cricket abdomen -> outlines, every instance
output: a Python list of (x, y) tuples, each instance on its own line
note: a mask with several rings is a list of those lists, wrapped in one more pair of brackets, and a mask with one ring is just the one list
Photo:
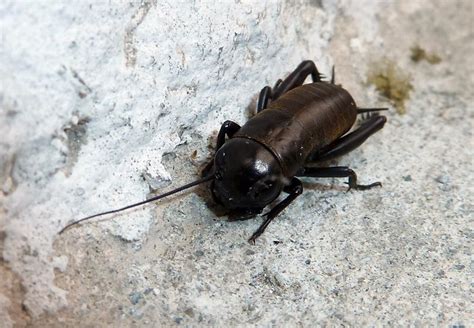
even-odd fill
[(299, 86), (284, 94), (270, 104), (267, 108), (256, 115), (245, 124), (234, 136), (252, 139), (260, 143), (270, 150), (279, 161), (286, 177), (292, 177), (303, 166), (309, 154), (331, 143), (349, 131), (356, 119), (357, 109), (354, 100), (346, 90), (336, 85), (323, 82), (318, 82)]

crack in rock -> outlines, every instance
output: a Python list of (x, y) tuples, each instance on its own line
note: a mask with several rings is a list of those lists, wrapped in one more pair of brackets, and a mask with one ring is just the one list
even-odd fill
[(132, 17), (125, 30), (124, 43), (124, 48), (126, 64), (127, 67), (131, 67), (135, 66), (136, 62), (137, 54), (137, 50), (134, 43), (134, 38), (135, 32), (138, 27), (143, 21), (147, 15), (150, 9), (156, 2), (152, 0), (153, 1), (143, 1), (136, 12)]

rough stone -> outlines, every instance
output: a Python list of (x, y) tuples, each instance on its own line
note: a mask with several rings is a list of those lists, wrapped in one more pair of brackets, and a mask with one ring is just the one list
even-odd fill
[[(472, 326), (472, 245), (473, 182), (472, 172), (473, 64), (472, 2), (468, 1), (295, 1), (173, 2), (169, 1), (111, 2), (21, 1), (5, 0), (0, 5), (0, 187), (0, 273), (0, 314), (2, 325), (36, 326), (226, 326), (401, 325)], [(305, 180), (305, 193), (275, 221), (253, 247), (245, 241), (258, 226), (261, 219), (231, 222), (220, 216), (204, 187), (184, 192), (161, 202), (78, 226), (58, 236), (59, 230), (74, 219), (145, 199), (149, 194), (192, 181), (209, 158), (219, 125), (228, 118), (243, 124), (252, 114), (259, 89), (284, 77), (303, 59), (312, 59), (327, 76), (332, 65), (336, 65), (336, 81), (349, 90), (360, 106), (394, 106), (368, 83), (371, 70), (379, 61), (388, 59), (411, 78), (409, 98), (404, 100), (405, 115), (390, 110), (386, 127), (357, 150), (339, 160), (339, 165), (351, 165), (363, 182), (382, 181), (384, 187), (364, 192), (344, 192), (343, 180)], [(436, 58), (436, 62), (412, 59), (415, 47)]]

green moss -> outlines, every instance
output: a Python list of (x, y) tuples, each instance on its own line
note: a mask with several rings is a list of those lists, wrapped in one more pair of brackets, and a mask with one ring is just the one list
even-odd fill
[(411, 60), (417, 63), (422, 60), (425, 60), (431, 64), (437, 64), (441, 62), (441, 59), (437, 54), (433, 53), (429, 53), (418, 45), (415, 45), (415, 46), (411, 48), (411, 57), (410, 55)]
[(408, 74), (404, 74), (400, 68), (399, 69), (393, 61), (385, 60), (374, 65), (372, 70), (369, 72), (367, 80), (369, 84), (373, 84), (378, 92), (385, 97), (392, 101), (398, 113), (403, 115), (406, 111), (405, 102), (409, 97), (409, 94), (413, 87), (411, 83), (411, 78)]

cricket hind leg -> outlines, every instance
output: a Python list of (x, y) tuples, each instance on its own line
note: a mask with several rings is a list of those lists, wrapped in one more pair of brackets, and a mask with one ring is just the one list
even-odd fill
[(356, 130), (338, 139), (332, 143), (314, 152), (308, 156), (307, 162), (308, 164), (322, 162), (336, 158), (349, 152), (360, 146), (364, 142), (373, 134), (383, 128), (383, 127), (386, 122), (386, 117), (379, 115), (373, 115), (361, 124)]
[(265, 86), (260, 92), (259, 97), (257, 102), (257, 106), (256, 111), (258, 113), (267, 108), (268, 102), (273, 99), (272, 95), (273, 93), (272, 88), (268, 86)]
[(299, 64), (297, 68), (284, 80), (279, 85), (274, 92), (275, 99), (294, 88), (302, 85), (308, 76), (311, 75), (313, 82), (321, 82), (322, 75), (319, 72), (314, 62), (310, 60), (306, 60)]
[(264, 87), (261, 91), (259, 97), (257, 104), (257, 113), (267, 108), (269, 101), (278, 99), (278, 97), (296, 87), (301, 86), (309, 75), (311, 75), (313, 82), (320, 82), (322, 77), (313, 61), (307, 60), (299, 64), (297, 68), (284, 80), (278, 80), (273, 89), (269, 86)]
[(348, 167), (344, 166), (340, 166), (336, 167), (306, 167), (296, 174), (299, 177), (307, 177), (326, 178), (330, 178), (347, 177), (349, 186), (348, 191), (351, 189), (362, 190), (366, 190), (370, 189), (374, 187), (381, 186), (381, 182), (375, 182), (368, 185), (362, 185), (357, 183), (357, 174), (353, 170)]

